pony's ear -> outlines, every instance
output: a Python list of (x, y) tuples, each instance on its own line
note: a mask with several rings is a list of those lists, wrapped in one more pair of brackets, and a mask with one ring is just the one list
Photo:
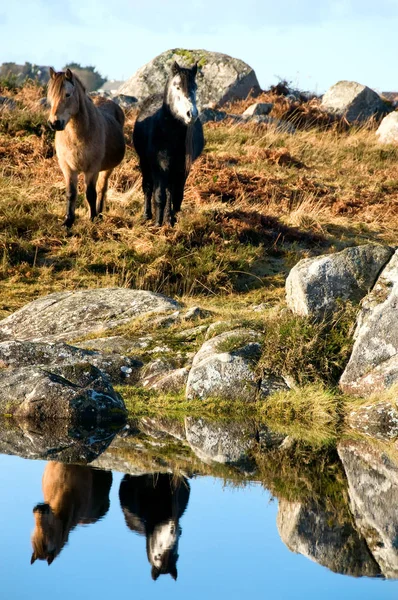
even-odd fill
[(177, 575), (178, 575), (176, 566), (174, 565), (170, 570), (170, 574), (173, 580), (176, 581), (177, 579)]
[(176, 75), (181, 72), (180, 71), (181, 69), (179, 65), (176, 61), (174, 61), (172, 66), (171, 71), (173, 75)]
[(160, 574), (160, 570), (157, 567), (153, 566), (152, 567), (151, 572), (151, 576), (154, 581), (156, 581), (158, 578)]
[(191, 69), (191, 71), (194, 77), (195, 76), (196, 76), (198, 68), (198, 62), (195, 62), (195, 63)]
[(55, 553), (54, 551), (50, 553), (47, 557), (47, 562), (48, 566), (50, 566), (54, 560), (55, 558)]
[(49, 69), (50, 77), (51, 79), (55, 79), (56, 75), (56, 74), (55, 70), (51, 67)]
[(73, 83), (73, 74), (72, 72), (68, 67), (65, 72), (65, 76), (67, 80)]
[(34, 563), (37, 559), (37, 557), (35, 553), (36, 552), (33, 552), (31, 558), (30, 563), (31, 565), (34, 564)]

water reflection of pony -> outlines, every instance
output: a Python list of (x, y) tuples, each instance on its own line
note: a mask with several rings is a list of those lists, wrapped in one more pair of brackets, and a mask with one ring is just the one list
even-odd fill
[(155, 581), (161, 574), (170, 574), (173, 579), (177, 579), (178, 542), (181, 532), (179, 521), (188, 504), (190, 489), (188, 481), (182, 477), (178, 478), (169, 474), (157, 474), (138, 476), (125, 475), (121, 483), (119, 493), (120, 501), (127, 525), (131, 530), (146, 536), (146, 546), (148, 559), (152, 567), (151, 572), (152, 577)]
[(113, 169), (120, 163), (124, 156), (125, 144), (123, 131), (124, 113), (116, 103), (103, 98), (92, 100), (87, 94), (81, 81), (68, 69), (64, 72), (56, 72), (50, 68), (51, 77), (48, 89), (48, 100), (51, 105), (49, 123), (56, 132), (55, 143), (58, 160), (66, 182), (67, 190), (67, 213), (64, 223), (65, 227), (71, 227), (75, 219), (75, 208), (77, 193), (77, 183), (79, 171), (85, 174), (86, 196), (90, 209), (91, 220), (102, 212), (109, 179)]
[(90, 467), (50, 462), (45, 467), (42, 483), (44, 503), (38, 504), (33, 510), (35, 522), (35, 527), (32, 536), (32, 543), (33, 551), (31, 559), (31, 565), (38, 559), (45, 560), (50, 565), (68, 541), (69, 533), (76, 525), (94, 523), (107, 513), (109, 506), (109, 493), (112, 481), (112, 472), (96, 470)]

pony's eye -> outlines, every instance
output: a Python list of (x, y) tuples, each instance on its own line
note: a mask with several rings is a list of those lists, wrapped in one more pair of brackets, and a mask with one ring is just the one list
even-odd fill
[(66, 98), (68, 98), (72, 95), (69, 93), (67, 93), (65, 94)]

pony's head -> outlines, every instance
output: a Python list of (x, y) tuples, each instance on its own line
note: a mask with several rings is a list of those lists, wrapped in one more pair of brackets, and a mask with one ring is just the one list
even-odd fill
[(189, 125), (195, 122), (198, 116), (198, 110), (196, 104), (196, 91), (197, 87), (195, 79), (197, 72), (197, 63), (191, 68), (183, 68), (176, 62), (174, 62), (171, 69), (171, 74), (166, 85), (165, 94), (165, 102), (172, 114), (186, 125)]
[(162, 574), (170, 574), (173, 579), (177, 580), (177, 569), (176, 565), (178, 558), (178, 543), (181, 533), (181, 529), (178, 523), (175, 519), (171, 519), (161, 524), (155, 526), (153, 532), (147, 534), (147, 553), (149, 561), (151, 565), (151, 577), (155, 580)]
[(50, 66), (50, 78), (47, 98), (50, 105), (50, 114), (48, 122), (52, 129), (56, 131), (60, 131), (64, 130), (71, 117), (79, 112), (79, 94), (78, 85), (82, 85), (69, 68), (64, 72), (56, 72)]
[(65, 542), (62, 521), (55, 516), (49, 504), (43, 503), (37, 505), (33, 510), (35, 522), (35, 527), (31, 538), (33, 550), (31, 558), (31, 565), (38, 559), (45, 560), (50, 565), (61, 550)]

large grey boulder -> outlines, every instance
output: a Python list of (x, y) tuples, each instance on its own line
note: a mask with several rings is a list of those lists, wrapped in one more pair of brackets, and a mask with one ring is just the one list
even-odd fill
[(0, 341), (13, 339), (37, 341), (69, 341), (95, 333), (106, 331), (127, 323), (135, 317), (174, 310), (180, 305), (173, 300), (162, 295), (146, 291), (121, 288), (103, 288), (61, 292), (51, 294), (33, 301), (8, 317), (0, 321)]
[(305, 503), (280, 500), (278, 509), (277, 526), (281, 539), (292, 552), (298, 553), (328, 568), (334, 572), (358, 577), (363, 576), (376, 577), (380, 575), (380, 568), (369, 551), (363, 537), (354, 529), (348, 514), (340, 515), (312, 500)]
[(376, 448), (361, 440), (351, 441), (347, 440), (339, 443), (338, 452), (343, 464), (347, 476), (351, 510), (353, 514), (356, 526), (365, 539), (368, 547), (380, 567), (382, 573), (385, 577), (392, 578), (398, 577), (398, 472), (398, 465), (385, 454)]
[(346, 368), (340, 380), (340, 387), (344, 392), (357, 395), (364, 396), (381, 391), (392, 386), (398, 379), (398, 321), (397, 317), (398, 303), (398, 249), (381, 274), (371, 293), (364, 299), (355, 334), (355, 341), (352, 353)]
[(98, 368), (107, 376), (113, 384), (121, 384), (125, 383), (132, 384), (138, 381), (140, 370), (143, 363), (133, 358), (115, 354), (104, 355), (98, 352), (81, 349), (61, 342), (53, 343), (12, 340), (10, 341), (0, 342), (0, 367), (7, 367), (14, 368), (28, 366), (77, 365), (81, 363), (88, 363)]
[(210, 463), (214, 462), (223, 464), (227, 464), (249, 469), (253, 469), (253, 462), (251, 458), (250, 453), (256, 444), (256, 432), (254, 428), (243, 423), (235, 422), (220, 422), (207, 420), (202, 418), (186, 417), (185, 422), (186, 439), (193, 452), (201, 460), (206, 463)]
[(398, 112), (392, 112), (383, 119), (379, 127), (376, 132), (379, 141), (384, 144), (398, 144)]
[(371, 244), (353, 247), (334, 254), (301, 260), (291, 270), (286, 281), (286, 298), (288, 306), (296, 315), (320, 318), (338, 308), (339, 301), (351, 300), (358, 303), (372, 288), (381, 270), (392, 256), (393, 250), (388, 247)]
[(163, 93), (166, 81), (170, 73), (172, 63), (176, 61), (182, 66), (191, 66), (198, 60), (199, 71), (196, 79), (198, 87), (197, 96), (197, 103), (200, 108), (207, 105), (220, 106), (234, 99), (245, 99), (250, 93), (257, 94), (261, 91), (254, 71), (250, 66), (240, 60), (221, 53), (199, 50), (171, 49), (161, 54), (142, 67), (126, 82), (118, 90), (118, 95), (123, 94), (135, 97), (141, 102), (151, 95)]
[(255, 401), (259, 395), (265, 397), (276, 391), (288, 389), (287, 385), (283, 379), (272, 375), (264, 374), (262, 380), (254, 370), (261, 353), (261, 336), (255, 331), (244, 329), (225, 332), (205, 342), (193, 359), (192, 366), (188, 378), (186, 390), (187, 399), (215, 397), (233, 400)]
[(356, 122), (363, 122), (374, 116), (379, 118), (390, 112), (390, 108), (388, 104), (384, 102), (379, 95), (367, 86), (351, 81), (340, 81), (335, 84), (324, 94), (321, 105), (323, 109), (329, 112), (345, 118), (351, 123)]
[(127, 413), (123, 400), (113, 389), (107, 377), (95, 367), (88, 363), (81, 363), (77, 365), (49, 366), (48, 368), (33, 366), (0, 369), (0, 414), (49, 422), (64, 419), (72, 423), (77, 422), (90, 422), (99, 423), (105, 421), (120, 421), (125, 419)]

